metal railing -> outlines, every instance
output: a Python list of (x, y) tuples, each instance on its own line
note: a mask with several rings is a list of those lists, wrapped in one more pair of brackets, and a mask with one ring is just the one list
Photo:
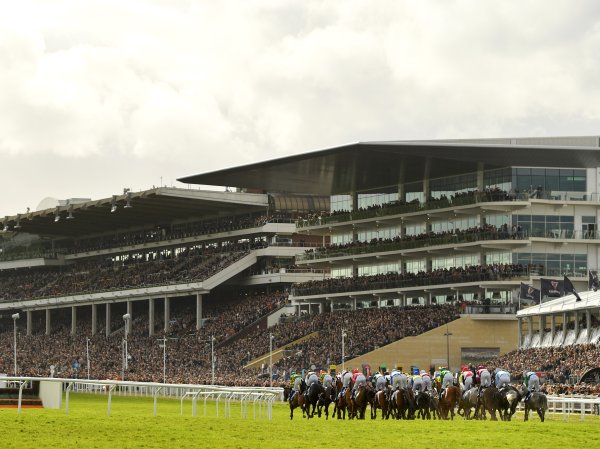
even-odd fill
[(296, 220), (296, 227), (301, 228), (325, 225), (378, 217), (411, 213), (452, 207), (494, 202), (542, 200), (557, 201), (577, 201), (596, 202), (600, 201), (600, 193), (556, 191), (547, 192), (535, 190), (524, 192), (482, 192), (465, 194), (450, 199), (446, 198), (430, 200), (422, 203), (417, 201), (401, 204), (394, 202), (375, 207), (345, 212), (335, 212), (330, 215)]
[(57, 382), (62, 384), (62, 389), (65, 393), (65, 414), (69, 414), (69, 395), (73, 392), (102, 395), (107, 396), (107, 415), (111, 416), (112, 396), (147, 397), (152, 397), (154, 406), (153, 413), (157, 417), (158, 397), (180, 399), (180, 414), (184, 415), (184, 401), (189, 398), (192, 402), (192, 416), (197, 416), (197, 401), (200, 397), (204, 402), (204, 416), (207, 416), (207, 400), (215, 401), (217, 418), (220, 414), (220, 407), (223, 406), (223, 417), (231, 417), (232, 403), (239, 402), (240, 406), (240, 416), (246, 419), (249, 403), (253, 405), (253, 417), (272, 420), (272, 406), (275, 401), (283, 398), (283, 388), (255, 387), (233, 387), (206, 385), (180, 384), (169, 384), (104, 380), (79, 380), (59, 378), (15, 377), (2, 377), (3, 381), (20, 388), (17, 413), (21, 413), (22, 391), (24, 387), (35, 381)]

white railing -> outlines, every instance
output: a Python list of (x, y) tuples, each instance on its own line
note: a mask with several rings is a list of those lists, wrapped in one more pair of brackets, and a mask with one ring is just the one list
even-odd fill
[(2, 380), (20, 389), (18, 404), (18, 413), (21, 412), (22, 389), (32, 381), (41, 381), (58, 382), (62, 384), (62, 389), (65, 393), (65, 413), (69, 414), (69, 396), (71, 392), (106, 395), (108, 400), (107, 409), (108, 417), (111, 413), (111, 401), (113, 396), (154, 397), (154, 416), (157, 416), (157, 401), (159, 397), (167, 397), (180, 399), (180, 414), (184, 414), (184, 402), (187, 398), (192, 401), (192, 417), (197, 415), (197, 401), (200, 397), (204, 402), (204, 417), (207, 413), (207, 400), (214, 400), (216, 407), (216, 416), (220, 415), (220, 408), (222, 404), (224, 417), (231, 417), (231, 410), (232, 402), (240, 402), (240, 416), (246, 419), (248, 411), (248, 404), (252, 403), (254, 419), (259, 418), (272, 419), (272, 404), (277, 400), (283, 400), (283, 388), (253, 387), (231, 387), (207, 385), (173, 384), (103, 380), (70, 379), (58, 378), (14, 377), (3, 377)]
[(563, 419), (567, 420), (571, 414), (580, 414), (580, 419), (584, 420), (586, 414), (599, 414), (600, 404), (600, 397), (582, 396), (547, 396), (549, 410), (548, 411), (552, 413), (563, 413)]

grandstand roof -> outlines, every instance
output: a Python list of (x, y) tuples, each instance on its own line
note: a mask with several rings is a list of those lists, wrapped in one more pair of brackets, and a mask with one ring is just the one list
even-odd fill
[(501, 139), (453, 141), (416, 141), (360, 142), (302, 154), (180, 178), (182, 183), (228, 186), (283, 192), (306, 193), (328, 195), (368, 190), (397, 184), (401, 180), (408, 182), (420, 181), (426, 177), (434, 178), (476, 171), (481, 162), (486, 169), (510, 166), (584, 168), (600, 166), (600, 152), (598, 148), (598, 136), (584, 137), (536, 139)]
[(517, 312), (517, 317), (523, 317), (545, 315), (556, 315), (565, 312), (571, 312), (581, 310), (586, 310), (592, 308), (600, 308), (600, 291), (586, 291), (578, 293), (582, 301), (577, 301), (575, 295), (571, 294), (524, 309)]
[[(7, 217), (2, 221), (3, 225), (8, 225), (12, 230), (16, 225), (19, 232), (50, 236), (65, 236), (74, 237), (89, 234), (96, 234), (123, 229), (128, 229), (161, 224), (168, 224), (174, 221), (195, 218), (237, 215), (248, 212), (265, 210), (268, 205), (268, 195), (245, 193), (209, 191), (161, 187), (139, 192), (130, 192), (108, 198), (63, 206)], [(111, 214), (114, 205), (116, 209)]]

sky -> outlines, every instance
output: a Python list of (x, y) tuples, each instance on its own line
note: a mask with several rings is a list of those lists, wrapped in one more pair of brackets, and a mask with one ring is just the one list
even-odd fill
[(36, 209), (42, 198), (107, 198), (128, 188), (137, 191), (161, 185), (186, 187), (175, 180), (180, 177), (360, 141), (600, 134), (600, 1), (397, 0), (333, 1), (263, 0), (213, 1), (155, 0), (0, 1), (0, 217)]

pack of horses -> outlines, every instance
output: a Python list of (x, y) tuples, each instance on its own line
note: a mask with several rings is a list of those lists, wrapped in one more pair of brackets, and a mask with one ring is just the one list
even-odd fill
[(540, 392), (532, 392), (528, 398), (524, 386), (509, 386), (498, 389), (494, 385), (480, 390), (477, 386), (463, 392), (458, 385), (450, 385), (439, 394), (441, 387), (438, 382), (431, 391), (414, 392), (411, 388), (388, 389), (378, 391), (368, 383), (354, 390), (352, 385), (345, 389), (342, 395), (338, 393), (342, 391), (342, 382), (338, 379), (335, 384), (325, 387), (317, 382), (308, 387), (303, 380), (299, 391), (294, 394), (292, 399), (288, 400), (290, 393), (289, 387), (284, 388), (284, 399), (289, 403), (291, 420), (295, 409), (300, 408), (304, 418), (322, 417), (329, 418), (329, 407), (333, 404), (332, 416), (341, 419), (365, 419), (366, 411), (369, 405), (371, 419), (376, 419), (378, 415), (383, 419), (436, 419), (453, 420), (457, 415), (465, 419), (476, 419), (485, 420), (489, 414), (491, 420), (510, 421), (516, 412), (519, 403), (524, 400), (524, 420), (528, 421), (530, 412), (536, 412), (543, 423), (548, 406), (546, 396)]

